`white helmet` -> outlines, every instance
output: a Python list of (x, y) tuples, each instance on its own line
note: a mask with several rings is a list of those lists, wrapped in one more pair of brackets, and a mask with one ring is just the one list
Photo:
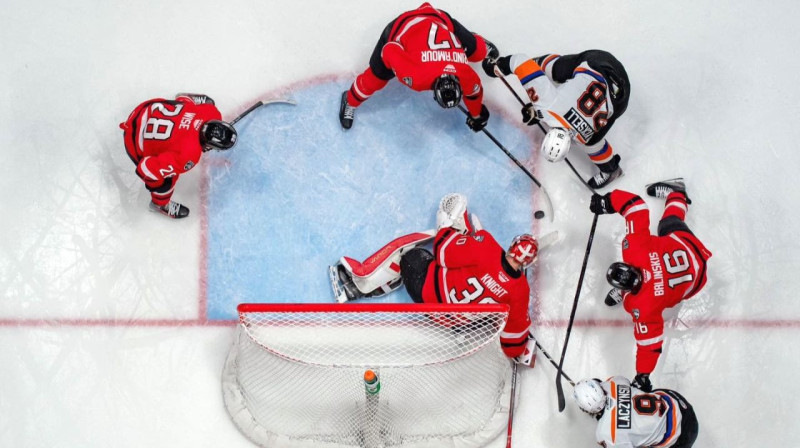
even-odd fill
[(606, 394), (599, 381), (592, 379), (579, 381), (574, 387), (573, 392), (574, 398), (579, 408), (586, 413), (593, 415), (599, 413), (605, 408), (607, 400)]
[(546, 159), (551, 162), (558, 162), (564, 159), (569, 151), (571, 143), (571, 137), (569, 132), (563, 128), (551, 128), (547, 133), (543, 140), (541, 147), (541, 151)]

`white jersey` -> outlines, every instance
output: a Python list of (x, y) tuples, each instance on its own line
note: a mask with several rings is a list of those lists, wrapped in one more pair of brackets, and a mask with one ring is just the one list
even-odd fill
[[(613, 105), (607, 99), (607, 82), (600, 73), (590, 68), (585, 61), (574, 70), (573, 77), (562, 84), (555, 83), (552, 79), (552, 65), (559, 56), (553, 55), (545, 60), (542, 67), (524, 54), (516, 54), (511, 56), (509, 63), (510, 67), (525, 89), (534, 89), (538, 99), (534, 98), (533, 104), (541, 115), (540, 121), (552, 128), (557, 127), (569, 130), (573, 140), (585, 146), (595, 134), (607, 125), (608, 119), (613, 113)], [(605, 151), (607, 142), (604, 138), (587, 149), (593, 161), (598, 164), (608, 161), (612, 156), (611, 151)], [(597, 157), (592, 156), (598, 151)]]
[(610, 399), (598, 423), (596, 438), (599, 444), (607, 448), (616, 447), (626, 448), (649, 447), (672, 447), (680, 437), (682, 414), (677, 400), (663, 391), (645, 392), (631, 386), (630, 380), (621, 376), (615, 376), (601, 384)]

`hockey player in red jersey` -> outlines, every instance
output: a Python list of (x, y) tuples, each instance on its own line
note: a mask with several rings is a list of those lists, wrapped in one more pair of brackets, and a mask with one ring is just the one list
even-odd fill
[[(466, 198), (460, 194), (449, 194), (442, 199), (437, 216), (437, 231), (422, 232), (397, 238), (362, 263), (347, 257), (342, 257), (340, 264), (331, 271), (334, 291), (340, 301), (382, 295), (404, 284), (413, 301), (420, 303), (495, 303), (508, 304), (510, 308), (508, 321), (501, 335), (501, 345), (506, 355), (530, 366), (535, 350), (535, 342), (530, 334), (529, 302), (530, 290), (525, 271), (537, 258), (540, 244), (533, 236), (526, 234), (516, 236), (506, 252), (487, 230), (483, 230), (476, 216), (468, 214)], [(541, 238), (541, 247), (551, 243), (558, 237), (555, 232)], [(433, 253), (419, 246), (430, 241), (433, 236)]]
[(592, 189), (603, 188), (623, 174), (619, 165), (620, 157), (604, 137), (617, 119), (622, 116), (627, 107), (630, 93), (630, 83), (623, 65), (610, 53), (600, 50), (589, 50), (581, 53), (568, 55), (547, 54), (534, 58), (521, 54), (508, 55), (494, 60), (490, 59), (483, 64), (484, 70), (489, 76), (496, 77), (495, 66), (504, 75), (515, 74), (527, 92), (531, 103), (522, 108), (523, 122), (529, 125), (542, 123), (549, 128), (542, 143), (541, 151), (548, 161), (557, 162), (565, 158), (573, 142), (586, 154), (600, 171), (587, 182)]
[(699, 424), (693, 408), (683, 396), (674, 390), (664, 389), (645, 391), (631, 384), (630, 380), (621, 376), (615, 376), (603, 382), (596, 379), (583, 380), (577, 383), (573, 390), (573, 396), (579, 408), (597, 419), (596, 440), (599, 445), (608, 448), (645, 448), (652, 447), (675, 448), (691, 448), (699, 433)]
[(482, 103), (483, 90), (479, 77), (468, 62), (481, 62), (487, 55), (487, 42), (479, 35), (471, 32), (446, 12), (435, 8), (426, 2), (416, 9), (403, 13), (386, 26), (371, 56), (368, 68), (356, 78), (350, 89), (342, 94), (339, 117), (343, 129), (349, 129), (353, 124), (355, 109), (395, 77), (406, 86), (416, 91), (433, 91), (435, 100), (443, 108), (456, 107), (463, 98), (470, 115), (467, 119), (467, 125), (477, 133), (486, 125), (490, 113)]
[(614, 288), (607, 295), (605, 302), (610, 307), (622, 302), (625, 309), (632, 316), (637, 347), (635, 385), (646, 392), (651, 388), (649, 376), (655, 368), (662, 349), (664, 337), (664, 323), (662, 312), (697, 294), (706, 283), (706, 262), (712, 255), (692, 232), (684, 221), (690, 203), (683, 180), (679, 178), (647, 185), (647, 195), (666, 199), (666, 206), (658, 226), (658, 236), (651, 235), (649, 211), (646, 203), (638, 195), (617, 189), (603, 196), (593, 195), (590, 206), (591, 211), (598, 214), (618, 213), (626, 219), (626, 236), (622, 242), (622, 262), (613, 263), (608, 269), (607, 279)]
[(202, 153), (213, 149), (226, 150), (234, 146), (237, 136), (235, 129), (228, 123), (221, 120), (221, 114), (210, 97), (198, 94), (179, 94), (174, 101), (161, 98), (148, 100), (137, 106), (126, 121), (119, 126), (124, 132), (124, 144), (128, 155), (136, 166), (136, 173), (144, 182), (151, 195), (150, 211), (161, 213), (171, 218), (183, 218), (189, 215), (189, 210), (186, 206), (171, 200), (174, 188), (181, 174), (190, 170), (199, 163)]

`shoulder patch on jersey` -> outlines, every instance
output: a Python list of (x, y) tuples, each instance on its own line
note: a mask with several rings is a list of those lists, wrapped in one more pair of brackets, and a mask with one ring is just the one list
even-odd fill
[(184, 171), (188, 171), (194, 167), (195, 165), (195, 163), (194, 162), (190, 160), (185, 165), (183, 169)]
[(473, 235), (473, 237), (476, 241), (481, 242), (484, 240), (484, 236), (482, 235)]
[(443, 72), (448, 73), (453, 73), (453, 74), (457, 73), (456, 69), (452, 64), (448, 64), (444, 67)]
[(639, 312), (638, 308), (637, 308), (632, 310), (632, 314), (634, 318), (634, 320), (638, 320), (640, 315), (640, 310)]
[(199, 130), (203, 122), (203, 120), (199, 119), (195, 119), (197, 120), (194, 120), (193, 126), (195, 130)]
[(498, 275), (499, 280), (502, 282), (507, 282), (511, 280), (502, 272), (499, 272)]
[(581, 134), (585, 141), (589, 141), (592, 137), (594, 135), (594, 131), (591, 125), (582, 118), (581, 116), (574, 108), (570, 108), (570, 109), (564, 116), (565, 120), (569, 122), (576, 131)]
[(622, 249), (624, 250), (629, 248), (629, 243), (627, 237), (623, 239), (622, 244)]
[(652, 278), (652, 274), (647, 270), (643, 270), (643, 274), (644, 280), (645, 283), (649, 282)]
[(474, 84), (473, 89), (471, 95), (475, 95), (476, 94), (480, 91), (481, 87), (480, 84), (476, 84), (478, 83)]
[(412, 85), (412, 78), (410, 77), (403, 77), (402, 80), (403, 83), (409, 87), (413, 86)]

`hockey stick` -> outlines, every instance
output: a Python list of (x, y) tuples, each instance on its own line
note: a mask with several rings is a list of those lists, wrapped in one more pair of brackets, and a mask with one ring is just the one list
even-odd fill
[[(554, 216), (553, 207), (549, 195), (543, 185), (531, 174), (529, 170), (522, 165), (492, 134), (484, 128), (482, 132), (488, 137), (523, 171), (537, 186), (542, 192), (545, 199), (545, 208), (548, 210), (544, 213), (549, 216), (550, 222), (553, 222)], [(469, 112), (462, 106), (458, 104), (458, 108), (468, 117), (470, 117)]]
[[(532, 103), (524, 101), (505, 78), (505, 77), (498, 67), (495, 64), (494, 69), (495, 75), (499, 78), (508, 89), (522, 106), (525, 107), (531, 106), (532, 108)], [(584, 179), (573, 166), (569, 159), (565, 157), (565, 161), (573, 172), (579, 179), (582, 183), (594, 193), (595, 191)], [(544, 128), (541, 123), (537, 121), (537, 125), (545, 135), (547, 132)]]
[(252, 112), (256, 109), (264, 105), (278, 103), (296, 105), (295, 101), (288, 99), (273, 99), (269, 100), (261, 100), (252, 105), (238, 116), (231, 121), (230, 124), (233, 125)]
[[(558, 365), (539, 342), (534, 337), (535, 344), (538, 348), (544, 355), (549, 361), (554, 368), (558, 369)], [(573, 387), (576, 386), (574, 382), (562, 369), (561, 373)]]
[(599, 215), (595, 214), (593, 220), (585, 254), (580, 274), (572, 308), (561, 356), (557, 369), (556, 384), (558, 399), (558, 404), (559, 412), (563, 412), (565, 408), (565, 400), (561, 378), (564, 374), (563, 369), (563, 365), (568, 344), (575, 316), (579, 298), (589, 256)]
[(514, 416), (515, 399), (517, 383), (517, 375), (518, 365), (516, 362), (512, 362), (512, 375), (511, 394), (509, 408), (509, 414), (507, 428), (507, 441), (506, 448), (511, 448), (512, 446), (513, 414)]

